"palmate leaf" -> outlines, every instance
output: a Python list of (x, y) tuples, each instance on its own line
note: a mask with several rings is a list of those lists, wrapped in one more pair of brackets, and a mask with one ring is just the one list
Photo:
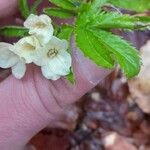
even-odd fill
[(62, 18), (70, 18), (75, 16), (75, 13), (71, 11), (59, 8), (45, 8), (44, 11), (44, 13), (50, 16)]
[[(106, 68), (108, 67), (107, 64), (103, 64), (101, 59), (102, 58), (93, 56), (92, 52), (98, 51), (97, 52), (104, 60), (104, 53), (108, 52), (108, 55), (110, 55), (110, 59), (109, 57), (105, 57), (105, 60), (114, 59), (118, 62), (120, 66), (128, 78), (130, 78), (138, 74), (140, 70), (141, 62), (139, 55), (135, 48), (129, 43), (124, 40), (118, 36), (112, 34), (112, 33), (101, 30), (89, 28), (90, 29), (85, 29), (81, 31), (82, 30), (77, 31), (77, 44), (79, 47), (84, 53), (86, 57), (88, 57), (93, 60), (96, 64)], [(81, 36), (81, 38), (79, 34), (83, 35)], [(92, 54), (92, 58), (91, 56)], [(98, 61), (99, 59), (99, 63)]]
[(69, 10), (74, 10), (76, 7), (73, 3), (68, 0), (49, 0), (50, 2), (61, 8)]
[(109, 32), (107, 32), (103, 30), (91, 29), (91, 33), (92, 31), (94, 35), (98, 37), (101, 42), (107, 47), (107, 49), (113, 53), (113, 57), (117, 60), (121, 67), (124, 72), (128, 78), (129, 78), (133, 77), (139, 73), (141, 65), (141, 61), (140, 56), (137, 50), (128, 42), (124, 40), (118, 36), (113, 34)]
[(5, 26), (1, 28), (0, 29), (0, 35), (10, 37), (23, 37), (27, 35), (28, 35), (28, 29), (25, 28), (20, 26)]
[(114, 5), (125, 9), (132, 10), (138, 12), (142, 12), (146, 11), (150, 9), (150, 0), (109, 0), (110, 3)]

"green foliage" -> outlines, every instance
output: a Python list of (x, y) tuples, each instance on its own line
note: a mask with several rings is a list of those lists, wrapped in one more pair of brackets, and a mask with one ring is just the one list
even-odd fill
[(35, 0), (35, 1), (31, 7), (30, 12), (32, 14), (37, 14), (37, 9), (40, 4), (41, 4), (42, 0)]
[(141, 22), (150, 24), (150, 16), (134, 16), (140, 20), (138, 21), (142, 21)]
[(128, 15), (125, 14), (125, 15), (115, 12), (102, 12), (98, 14), (91, 17), (90, 20), (91, 18), (90, 25), (93, 26), (98, 27), (102, 29), (111, 29), (115, 28), (122, 29), (131, 29), (129, 30), (139, 29), (145, 27), (147, 27), (145, 26), (147, 25), (142, 22), (140, 22), (140, 19), (132, 16)]
[(94, 1), (90, 4), (91, 6), (90, 7), (90, 11), (88, 12), (92, 12), (94, 15), (94, 13), (98, 13), (103, 5), (107, 3), (108, 0), (92, 0)]
[(27, 0), (19, 0), (18, 3), (20, 12), (21, 12), (22, 17), (26, 18), (30, 15), (30, 11)]
[(124, 8), (125, 9), (132, 10), (137, 12), (141, 12), (145, 11), (150, 10), (150, 0), (109, 0), (110, 3), (118, 7)]
[(44, 11), (44, 13), (50, 16), (62, 18), (70, 18), (75, 16), (75, 13), (71, 11), (59, 8), (45, 8)]
[(50, 2), (61, 8), (69, 10), (73, 10), (77, 7), (73, 4), (75, 3), (70, 2), (72, 1), (66, 0), (49, 0)]
[(70, 72), (67, 76), (67, 80), (71, 83), (70, 84), (74, 85), (75, 83), (75, 76), (73, 71), (73, 67), (72, 69), (71, 67)]
[(28, 35), (28, 29), (24, 28), (25, 27), (15, 26), (5, 26), (1, 28), (0, 29), (0, 35), (10, 37), (23, 37), (27, 35)]
[(114, 61), (112, 59), (110, 51), (107, 51), (107, 50), (104, 44), (96, 37), (98, 36), (95, 36), (93, 32), (90, 31), (92, 30), (85, 28), (76, 28), (76, 38), (77, 46), (81, 49), (85, 56), (89, 58), (95, 62), (98, 66), (101, 66), (107, 68), (113, 68), (114, 66)]
[(141, 63), (140, 57), (138, 51), (128, 42), (124, 40), (118, 36), (111, 33), (103, 30), (91, 29), (91, 30), (96, 37), (105, 45), (106, 49), (112, 53), (113, 53), (113, 57), (120, 65), (125, 74), (130, 78), (134, 76), (139, 73), (140, 69)]
[(77, 44), (80, 49), (81, 49), (85, 56), (91, 59), (98, 65), (106, 68), (110, 68), (114, 67), (114, 61), (117, 61), (120, 65), (126, 75), (126, 76), (130, 78), (134, 76), (139, 72), (141, 63), (139, 55), (135, 48), (130, 44), (124, 40), (117, 36), (112, 34), (109, 32), (102, 30), (96, 29), (98, 28), (92, 29), (89, 28), (85, 29), (77, 29), (76, 34), (77, 34), (76, 39)]
[[(76, 22), (75, 29), (76, 41), (77, 45), (81, 50), (84, 54), (86, 58), (87, 57), (94, 61), (98, 66), (101, 66), (105, 68), (114, 68), (115, 65), (116, 67), (116, 63), (118, 63), (128, 78), (130, 78), (134, 76), (139, 72), (141, 64), (141, 61), (138, 53), (136, 49), (128, 42), (127, 42), (118, 36), (115, 35), (111, 33), (108, 29), (128, 29), (132, 30), (134, 29), (143, 28), (142, 29), (148, 25), (143, 23), (143, 20), (141, 23), (139, 18), (127, 15), (120, 14), (116, 12), (102, 12), (99, 8), (98, 10), (96, 6), (98, 5), (99, 0), (94, 0), (96, 4), (92, 6), (87, 4), (83, 11), (79, 14), (77, 19)], [(93, 9), (97, 9), (96, 13), (94, 13)]]
[(67, 25), (63, 25), (65, 26), (61, 26), (60, 29), (59, 34), (58, 32), (57, 37), (59, 37), (61, 39), (65, 39), (69, 41), (70, 41), (71, 34), (72, 34), (74, 29), (73, 26)]
[(73, 6), (80, 7), (83, 2), (83, 0), (67, 0), (74, 4), (75, 5)]

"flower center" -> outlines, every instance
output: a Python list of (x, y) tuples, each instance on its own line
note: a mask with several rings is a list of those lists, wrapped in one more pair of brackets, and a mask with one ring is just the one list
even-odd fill
[(25, 50), (32, 51), (34, 51), (36, 49), (35, 46), (32, 45), (28, 43), (25, 43), (24, 46)]
[(34, 27), (39, 28), (45, 28), (46, 26), (47, 25), (42, 22), (38, 22), (34, 24)]
[(52, 49), (50, 49), (47, 54), (48, 57), (51, 58), (55, 57), (58, 53), (58, 50), (54, 48)]

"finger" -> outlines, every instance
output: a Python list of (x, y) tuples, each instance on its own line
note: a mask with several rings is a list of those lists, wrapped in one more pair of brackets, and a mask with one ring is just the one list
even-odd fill
[(15, 14), (14, 13), (17, 9), (17, 0), (0, 0), (0, 18), (6, 17), (7, 16)]
[(9, 77), (0, 84), (0, 98), (1, 96), (0, 103), (0, 135), (0, 149), (3, 150), (23, 150), (26, 144), (30, 138), (41, 130), (47, 125), (49, 120), (53, 120), (51, 116), (44, 107), (39, 99), (39, 97), (36, 92), (34, 84), (33, 76), (33, 72), (31, 73), (29, 69), (30, 75), (30, 77), (26, 76), (23, 80), (18, 80), (11, 76)]

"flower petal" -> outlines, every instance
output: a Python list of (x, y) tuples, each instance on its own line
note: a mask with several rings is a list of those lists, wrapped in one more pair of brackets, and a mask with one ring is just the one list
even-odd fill
[(43, 14), (39, 16), (38, 15), (30, 14), (29, 16), (24, 23), (24, 25), (25, 27), (31, 29), (29, 28), (34, 28), (34, 25), (38, 22), (42, 22), (46, 24), (51, 24), (51, 22), (52, 22), (50, 17), (46, 15)]
[(68, 49), (68, 42), (66, 40), (62, 40), (54, 36), (53, 36), (51, 40), (50, 40), (48, 44), (51, 46), (51, 45), (57, 49), (61, 51), (62, 50), (63, 51)]
[(36, 36), (40, 42), (41, 45), (47, 44), (51, 39), (53, 34), (53, 28), (51, 25), (51, 27), (44, 30), (39, 29), (35, 31), (37, 32), (36, 33), (34, 32), (30, 32), (30, 34), (34, 33), (33, 34), (35, 33)]
[(59, 55), (58, 56), (58, 57), (62, 63), (67, 67), (65, 68), (71, 67), (72, 63), (72, 59), (70, 54), (66, 51), (60, 51)]
[(24, 23), (24, 26), (27, 28), (31, 28), (33, 25), (34, 24), (37, 22), (38, 18), (38, 16), (33, 14), (30, 14), (29, 16)]
[(37, 38), (33, 36), (27, 36), (29, 37), (25, 37), (21, 39), (16, 43), (12, 46), (11, 45), (10, 50), (14, 52), (16, 54), (21, 58), (24, 58), (26, 61), (26, 63), (32, 63), (36, 56), (37, 56), (38, 50), (40, 46), (40, 44)]
[(21, 79), (25, 74), (26, 70), (26, 66), (24, 61), (19, 61), (16, 65), (12, 67), (12, 73), (16, 78)]
[(65, 53), (64, 55), (68, 57), (63, 57), (60, 55), (59, 55), (56, 57), (52, 59), (48, 60), (48, 65), (52, 72), (54, 72), (56, 74), (61, 76), (65, 76), (65, 75), (69, 74), (71, 65), (71, 56), (65, 52)]
[(59, 79), (60, 77), (60, 76), (54, 73), (49, 67), (50, 66), (42, 66), (41, 68), (43, 76), (48, 79), (55, 80)]
[(0, 67), (3, 68), (9, 68), (13, 66), (18, 62), (19, 58), (18, 56), (9, 50), (9, 48), (11, 45), (11, 44), (0, 42)]
[(39, 16), (31, 14), (24, 23), (24, 26), (29, 29), (29, 34), (34, 35), (39, 39), (41, 44), (45, 44), (49, 42), (49, 41), (52, 37), (54, 30), (54, 29), (51, 23), (51, 18), (49, 16), (45, 15), (41, 15)]

